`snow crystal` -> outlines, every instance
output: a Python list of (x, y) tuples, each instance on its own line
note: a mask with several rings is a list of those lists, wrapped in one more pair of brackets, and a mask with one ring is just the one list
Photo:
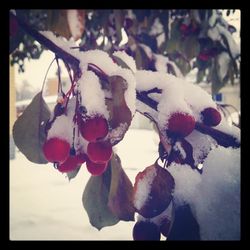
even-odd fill
[(74, 9), (68, 9), (67, 12), (67, 18), (70, 30), (70, 31), (72, 35), (75, 40), (79, 39), (81, 37), (83, 30), (83, 19), (79, 17), (78, 12), (78, 10)]
[(61, 138), (59, 139), (66, 140), (70, 145), (72, 144), (73, 134), (73, 130), (74, 124), (70, 116), (62, 115), (57, 117), (52, 126), (48, 132), (47, 140), (54, 137)]
[(132, 58), (134, 57), (129, 56), (126, 52), (122, 51), (116, 51), (112, 54), (117, 57), (118, 57), (123, 61), (129, 66), (133, 73), (135, 73), (137, 69), (136, 68), (136, 64), (134, 59)]
[(78, 81), (78, 82), (80, 86), (82, 104), (86, 109), (89, 116), (99, 114), (103, 115), (106, 119), (109, 119), (109, 113), (106, 106), (105, 101), (105, 96), (103, 91), (102, 91), (100, 82), (98, 77), (91, 71), (86, 71), (81, 77)]
[(142, 179), (139, 179), (137, 185), (137, 189), (135, 193), (134, 200), (134, 205), (138, 210), (141, 209), (147, 200), (150, 192), (151, 192), (151, 186), (155, 177), (156, 177), (157, 173), (157, 172), (156, 168), (152, 168), (148, 171), (145, 171), (145, 174), (144, 174)]

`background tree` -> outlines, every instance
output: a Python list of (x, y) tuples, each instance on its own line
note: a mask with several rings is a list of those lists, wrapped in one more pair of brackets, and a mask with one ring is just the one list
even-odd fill
[[(225, 84), (229, 83), (234, 84), (235, 80), (239, 81), (240, 51), (233, 38), (232, 33), (236, 32), (236, 28), (226, 22), (222, 15), (222, 10), (187, 10), (183, 9), (173, 10), (150, 9), (122, 10), (37, 10), (16, 10), (16, 14), (37, 30), (51, 30), (57, 34), (64, 37), (73, 39), (78, 42), (79, 46), (78, 50), (101, 49), (110, 53), (116, 50), (124, 50), (135, 58), (138, 69), (147, 69), (155, 71), (165, 71), (179, 76), (188, 74), (192, 69), (197, 68), (197, 82), (205, 81), (212, 82), (212, 94), (217, 93)], [(10, 41), (11, 63), (15, 63), (19, 65), (19, 71), (24, 71), (24, 59), (38, 59), (45, 48), (17, 27), (14, 21), (10, 23)], [(235, 10), (227, 10), (227, 15), (233, 14)]]

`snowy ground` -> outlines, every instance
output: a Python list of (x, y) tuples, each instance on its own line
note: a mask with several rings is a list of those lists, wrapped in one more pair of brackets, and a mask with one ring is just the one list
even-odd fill
[[(16, 152), (16, 160), (10, 160), (10, 240), (132, 240), (132, 229), (135, 222), (120, 222), (114, 226), (104, 228), (100, 231), (91, 226), (86, 213), (82, 205), (81, 199), (84, 188), (90, 175), (87, 171), (84, 164), (76, 178), (69, 182), (65, 176), (53, 168), (52, 164), (43, 165), (31, 164), (20, 152)], [(198, 186), (194, 191), (194, 195), (201, 198), (197, 215), (205, 226), (211, 221), (210, 230), (209, 227), (204, 227), (203, 234), (209, 239), (217, 237), (226, 227), (232, 231), (233, 237), (238, 237), (240, 212), (239, 207), (240, 159), (240, 150), (225, 149), (220, 147), (211, 153), (204, 165), (209, 171), (205, 171), (204, 176), (210, 174), (210, 178), (206, 178), (203, 186)], [(127, 133), (123, 141), (118, 144), (117, 151), (121, 159), (124, 168), (133, 184), (137, 173), (153, 163), (158, 156), (157, 150), (158, 146), (158, 138), (154, 131), (146, 130), (130, 129)], [(202, 202), (203, 193), (199, 192), (203, 190), (207, 193), (207, 189), (213, 193), (210, 196), (205, 198), (206, 202)], [(237, 205), (231, 205), (230, 199), (237, 201)], [(230, 223), (232, 216), (235, 220), (235, 224)], [(231, 213), (231, 208), (235, 208), (235, 212)], [(214, 209), (218, 210), (220, 206), (219, 212), (213, 212)], [(207, 168), (211, 162), (213, 167)], [(190, 179), (192, 175), (184, 177)], [(221, 206), (221, 199), (225, 207)], [(217, 213), (219, 220), (215, 215)], [(209, 232), (204, 231), (207, 228)], [(229, 201), (225, 202), (228, 197)], [(221, 181), (224, 185), (220, 185)], [(222, 220), (225, 218), (226, 222)], [(219, 195), (222, 194), (223, 198)]]
[[(86, 213), (82, 205), (81, 199), (84, 188), (90, 175), (84, 165), (79, 172), (77, 177), (70, 182), (63, 175), (53, 168), (52, 164), (42, 165), (33, 164), (26, 159), (24, 155), (18, 152), (15, 160), (10, 160), (10, 239), (13, 240), (132, 240), (132, 229), (135, 222), (120, 222), (114, 226), (104, 228), (100, 231), (91, 226)], [(153, 131), (147, 130), (130, 130), (126, 135), (124, 139), (117, 147), (118, 153), (121, 159), (122, 164), (132, 183), (134, 183), (134, 179), (137, 172), (152, 164), (157, 157), (158, 140), (156, 135)]]

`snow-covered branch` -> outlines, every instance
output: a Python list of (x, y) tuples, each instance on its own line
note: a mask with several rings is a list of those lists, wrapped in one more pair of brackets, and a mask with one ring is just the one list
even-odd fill
[[(97, 75), (105, 80), (111, 75), (109, 76), (94, 64), (87, 61), (87, 65), (81, 65), (86, 63), (82, 62), (80, 56), (78, 56), (79, 52), (71, 49), (70, 41), (68, 45), (64, 40), (58, 40), (63, 43), (57, 43), (54, 39), (50, 39), (50, 34), (46, 35), (45, 36), (46, 32), (39, 32), (31, 27), (26, 23), (18, 17), (12, 13), (10, 13), (11, 18), (13, 18), (25, 32), (31, 36), (40, 43), (56, 54), (56, 56), (69, 64), (80, 79), (81, 73), (81, 68), (86, 66), (88, 70), (94, 71)], [(166, 95), (165, 87), (161, 84), (158, 86), (155, 85), (155, 81), (161, 82), (166, 81), (170, 81), (172, 85), (174, 80), (173, 80), (172, 76), (167, 76), (163, 79), (161, 75), (159, 75), (155, 72), (148, 73), (148, 77), (146, 77), (149, 84), (147, 84), (147, 89), (143, 89), (142, 85), (144, 85), (140, 83), (142, 77), (145, 72), (139, 72), (139, 74), (135, 74), (136, 82), (136, 96), (137, 100), (153, 110), (160, 114), (166, 112), (164, 107), (169, 106), (166, 103), (166, 97), (169, 97), (175, 91), (176, 87), (172, 88), (171, 93), (170, 92)], [(217, 141), (217, 143), (226, 147), (232, 146), (233, 147), (239, 147), (240, 143), (237, 138), (233, 135), (208, 126), (203, 124), (196, 120), (195, 129), (201, 133), (206, 134), (210, 136)], [(188, 99), (190, 102), (196, 98), (190, 97), (194, 94), (191, 90), (188, 94)], [(195, 108), (197, 103), (190, 103)], [(157, 98), (151, 95), (157, 95), (161, 97)], [(172, 95), (172, 100), (173, 98), (178, 99)], [(141, 114), (145, 111), (140, 110)], [(156, 73), (156, 75), (150, 74), (152, 73)], [(64, 44), (66, 46), (60, 46)], [(154, 84), (152, 87), (152, 82)]]

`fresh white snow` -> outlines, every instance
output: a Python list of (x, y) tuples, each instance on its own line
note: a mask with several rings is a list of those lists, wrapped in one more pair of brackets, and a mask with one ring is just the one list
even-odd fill
[(141, 177), (143, 177), (138, 179), (137, 187), (136, 191), (134, 195), (134, 206), (139, 210), (140, 210), (149, 198), (151, 190), (151, 187), (155, 177), (157, 176), (157, 172), (156, 168), (150, 168), (149, 170), (147, 169)]
[(88, 115), (93, 116), (98, 114), (103, 116), (107, 119), (109, 119), (109, 113), (106, 106), (105, 101), (105, 94), (103, 90), (101, 89), (101, 85), (99, 79), (95, 73), (91, 71), (86, 71), (81, 77), (78, 81), (81, 97), (82, 105), (86, 108), (87, 112)]
[[(10, 240), (132, 240), (132, 229), (135, 222), (120, 222), (114, 226), (104, 228), (100, 231), (91, 226), (81, 200), (83, 190), (90, 176), (84, 164), (76, 177), (70, 183), (65, 176), (53, 168), (53, 164), (38, 165), (28, 161), (21, 153), (17, 151), (15, 160), (10, 160)], [(188, 201), (201, 226), (202, 239), (235, 239), (239, 237), (240, 215), (240, 149), (226, 149), (219, 147), (211, 151), (203, 166), (205, 172), (201, 175), (186, 166), (175, 165), (168, 169), (175, 178), (176, 185), (175, 194), (175, 201), (183, 202)], [(131, 129), (126, 133), (124, 138), (116, 147), (123, 166), (133, 184), (137, 173), (153, 163), (159, 155), (157, 151), (159, 139), (154, 131)]]

